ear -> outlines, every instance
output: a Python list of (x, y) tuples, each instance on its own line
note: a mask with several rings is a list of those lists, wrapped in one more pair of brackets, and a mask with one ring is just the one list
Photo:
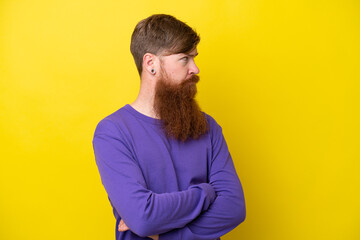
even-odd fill
[(149, 53), (145, 53), (143, 57), (143, 71), (144, 71), (151, 75), (155, 75), (156, 74), (158, 69), (157, 68), (157, 56), (153, 54)]

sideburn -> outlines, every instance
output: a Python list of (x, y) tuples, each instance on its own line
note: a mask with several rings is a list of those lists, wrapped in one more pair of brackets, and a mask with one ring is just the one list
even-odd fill
[(158, 116), (162, 121), (164, 130), (169, 137), (173, 137), (181, 141), (185, 141), (191, 138), (193, 139), (197, 139), (208, 131), (208, 125), (204, 113), (202, 113), (198, 104), (194, 98), (197, 92), (196, 84), (199, 80), (199, 76), (196, 75), (178, 85), (169, 84), (165, 79), (161, 79), (157, 82), (154, 103), (154, 109)]

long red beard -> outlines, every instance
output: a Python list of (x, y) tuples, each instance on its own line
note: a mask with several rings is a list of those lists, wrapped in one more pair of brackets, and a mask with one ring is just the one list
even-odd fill
[(198, 75), (193, 75), (191, 78), (178, 85), (169, 84), (164, 77), (157, 82), (154, 103), (154, 109), (160, 119), (162, 120), (164, 129), (167, 135), (182, 141), (185, 141), (190, 138), (197, 139), (202, 135), (206, 133), (208, 129), (208, 125), (204, 113), (201, 112), (200, 108), (194, 98), (197, 92), (196, 84), (199, 80)]

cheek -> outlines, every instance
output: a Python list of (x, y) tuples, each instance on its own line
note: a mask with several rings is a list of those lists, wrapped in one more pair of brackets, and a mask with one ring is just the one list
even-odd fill
[(169, 72), (170, 73), (170, 77), (175, 80), (177, 81), (181, 81), (187, 77), (188, 73), (187, 69), (174, 69)]

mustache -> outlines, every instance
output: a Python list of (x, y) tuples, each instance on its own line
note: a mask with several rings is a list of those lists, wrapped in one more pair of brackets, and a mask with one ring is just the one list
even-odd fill
[(183, 82), (184, 85), (191, 83), (195, 83), (195, 84), (199, 82), (200, 78), (198, 75), (192, 75), (191, 77)]

